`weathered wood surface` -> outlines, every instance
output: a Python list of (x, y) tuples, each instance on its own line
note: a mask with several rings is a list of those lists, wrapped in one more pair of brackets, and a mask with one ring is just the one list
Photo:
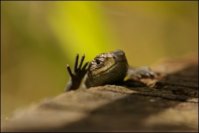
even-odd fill
[(160, 77), (154, 80), (142, 81), (152, 87), (125, 87), (112, 85), (108, 85), (99, 87), (95, 87), (86, 90), (82, 89), (61, 94), (53, 99), (47, 99), (24, 109), (19, 110), (14, 112), (13, 116), (3, 123), (2, 124), (2, 131), (198, 131), (198, 60), (197, 56), (190, 56), (185, 58), (173, 60), (168, 60), (160, 63), (151, 68), (160, 73)]

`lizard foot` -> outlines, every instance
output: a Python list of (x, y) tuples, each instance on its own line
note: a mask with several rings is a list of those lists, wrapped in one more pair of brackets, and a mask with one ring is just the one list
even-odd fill
[(140, 67), (135, 69), (129, 69), (128, 73), (128, 77), (130, 77), (130, 78), (135, 80), (146, 79), (153, 79), (157, 77), (157, 74), (148, 67), (146, 66), (142, 66), (144, 67)]
[(77, 54), (75, 61), (74, 69), (74, 73), (73, 74), (70, 67), (67, 63), (67, 70), (70, 76), (71, 80), (66, 89), (66, 91), (74, 90), (78, 89), (80, 85), (82, 80), (84, 77), (86, 73), (89, 68), (88, 66), (89, 62), (86, 62), (83, 66), (83, 62), (85, 58), (85, 55), (82, 56), (81, 60), (79, 65), (78, 66), (79, 54)]

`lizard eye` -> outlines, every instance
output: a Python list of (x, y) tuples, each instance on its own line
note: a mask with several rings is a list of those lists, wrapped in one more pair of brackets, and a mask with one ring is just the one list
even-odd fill
[(98, 65), (102, 62), (100, 60), (96, 59), (96, 62)]

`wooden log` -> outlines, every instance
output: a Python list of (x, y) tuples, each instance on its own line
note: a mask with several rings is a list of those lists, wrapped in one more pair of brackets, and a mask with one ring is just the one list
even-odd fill
[(61, 94), (54, 98), (50, 99), (46, 99), (37, 104), (31, 105), (23, 109), (15, 111), (12, 117), (2, 123), (2, 132), (11, 131), (25, 131), (23, 132), (32, 131), (198, 131), (198, 60), (197, 56), (190, 56), (179, 59), (167, 60), (153, 66), (151, 68), (160, 74), (159, 78), (152, 80), (143, 80), (149, 87), (129, 87), (110, 85), (95, 87), (88, 89), (81, 89)]

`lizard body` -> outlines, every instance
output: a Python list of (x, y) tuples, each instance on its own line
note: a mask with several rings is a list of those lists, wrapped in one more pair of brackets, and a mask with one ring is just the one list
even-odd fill
[(78, 66), (79, 55), (76, 56), (75, 64), (74, 68), (74, 72), (73, 74), (68, 64), (67, 68), (68, 72), (71, 78), (71, 79), (66, 88), (66, 91), (74, 90), (78, 89), (81, 85), (86, 87), (87, 88), (93, 87), (96, 86), (100, 86), (108, 84), (121, 84), (125, 82), (126, 80), (127, 82), (126, 77), (131, 77), (131, 79), (138, 79), (138, 80), (142, 78), (153, 78), (156, 74), (147, 67), (131, 68), (128, 64), (125, 54), (122, 50), (117, 50), (110, 52), (106, 53), (102, 53), (98, 55), (92, 60), (90, 64), (87, 61), (83, 66), (83, 63), (85, 56), (82, 56), (81, 60), (79, 65)]

